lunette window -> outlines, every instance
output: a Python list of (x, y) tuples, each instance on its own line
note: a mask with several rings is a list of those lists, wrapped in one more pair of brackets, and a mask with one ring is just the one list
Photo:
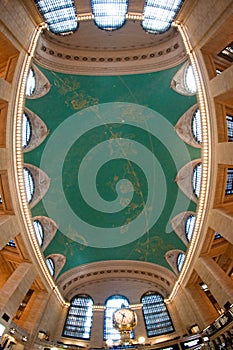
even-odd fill
[(192, 237), (193, 232), (195, 224), (196, 218), (194, 215), (190, 215), (186, 220), (185, 225), (185, 234), (188, 241), (189, 243)]
[(34, 220), (33, 223), (34, 229), (39, 245), (42, 246), (44, 238), (44, 230), (42, 225), (39, 220)]
[(184, 253), (179, 253), (177, 257), (177, 268), (178, 272), (180, 272), (182, 268), (185, 258), (186, 257)]
[(186, 69), (185, 74), (185, 78), (184, 76), (185, 82), (184, 80), (186, 88), (189, 93), (194, 94), (197, 92), (197, 87), (195, 78), (193, 68), (191, 64), (189, 64)]
[(191, 127), (194, 138), (197, 143), (200, 144), (202, 143), (202, 133), (201, 120), (200, 109), (196, 109), (196, 110), (193, 115), (192, 120), (192, 122)]
[(52, 258), (47, 258), (46, 260), (46, 264), (50, 273), (52, 277), (55, 275), (55, 266), (54, 262)]
[(31, 203), (35, 190), (35, 186), (33, 177), (29, 169), (25, 167), (24, 167), (23, 171), (24, 175), (24, 181), (26, 193), (28, 203)]
[[(114, 341), (120, 340), (120, 334), (118, 330), (113, 327), (113, 323), (112, 320), (113, 314), (116, 310), (121, 308), (123, 304), (125, 308), (126, 307), (129, 307), (129, 302), (127, 298), (121, 295), (113, 295), (107, 299), (105, 304), (104, 323), (104, 340), (110, 339)], [(133, 331), (131, 334), (131, 339), (133, 336)]]
[(193, 186), (193, 190), (196, 197), (199, 198), (200, 194), (201, 184), (202, 168), (202, 164), (200, 163), (196, 165), (193, 170), (192, 182)]
[(32, 132), (32, 128), (30, 120), (27, 114), (25, 113), (23, 113), (22, 126), (22, 149), (24, 149), (29, 145), (31, 138)]
[(126, 20), (126, 16), (128, 9), (128, 0), (91, 0), (91, 4), (92, 10), (94, 17), (94, 21), (97, 26), (101, 29), (110, 31), (118, 29), (123, 26)]
[(76, 295), (71, 301), (70, 306), (65, 324), (63, 332), (63, 336), (81, 339), (89, 340), (91, 335), (91, 331), (93, 318), (93, 302), (92, 298), (87, 295)]
[(26, 86), (26, 96), (32, 96), (34, 94), (36, 86), (36, 79), (34, 70), (31, 68), (30, 68), (27, 79)]
[(142, 296), (141, 300), (143, 313), (148, 337), (151, 337), (172, 332), (175, 331), (174, 330), (168, 311), (163, 298), (160, 294), (152, 292), (148, 292)]

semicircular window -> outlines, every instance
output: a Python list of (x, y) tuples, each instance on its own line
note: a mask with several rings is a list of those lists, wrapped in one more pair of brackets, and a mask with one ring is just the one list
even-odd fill
[(196, 218), (194, 215), (190, 215), (186, 220), (185, 225), (185, 234), (188, 241), (189, 243), (192, 237), (193, 232), (195, 224)]
[(44, 238), (44, 230), (42, 225), (39, 220), (34, 220), (33, 223), (34, 230), (38, 241), (39, 245), (42, 246)]
[[(120, 340), (120, 335), (119, 331), (115, 328), (113, 326), (112, 320), (113, 314), (116, 310), (121, 308), (124, 304), (124, 308), (129, 306), (129, 302), (127, 298), (121, 295), (114, 295), (109, 297), (106, 301), (105, 305), (104, 322), (104, 340), (110, 339), (114, 341)], [(131, 336), (132, 338), (132, 334), (131, 332)]]
[(126, 20), (126, 16), (128, 9), (128, 0), (91, 0), (91, 4), (92, 10), (94, 17), (94, 21), (97, 26), (101, 29), (105, 30), (110, 31), (118, 29), (123, 26)]
[(90, 339), (93, 317), (93, 303), (94, 305), (93, 299), (89, 296), (84, 294), (82, 295), (78, 295), (74, 297), (71, 301), (65, 324), (63, 331), (63, 336), (81, 339), (89, 340)]
[(148, 292), (142, 296), (141, 300), (143, 313), (147, 332), (148, 337), (151, 337), (172, 332), (175, 331), (174, 330), (168, 311), (163, 298), (160, 294), (152, 292)]
[(31, 203), (35, 190), (35, 186), (33, 177), (29, 169), (25, 167), (24, 166), (23, 173), (24, 177), (24, 181), (26, 193), (28, 203)]
[(187, 90), (190, 94), (195, 94), (197, 91), (197, 87), (195, 78), (193, 68), (191, 64), (188, 64), (185, 71), (184, 79), (184, 83)]
[(186, 257), (184, 253), (179, 253), (177, 257), (177, 268), (178, 272), (180, 272), (182, 268), (185, 258)]
[(192, 129), (193, 136), (195, 140), (198, 144), (201, 144), (202, 142), (202, 134), (201, 117), (200, 110), (198, 107), (194, 113), (192, 119), (191, 129)]
[(36, 87), (36, 79), (34, 70), (31, 68), (30, 68), (27, 79), (26, 86), (26, 96), (32, 96), (34, 94)]
[(54, 276), (55, 272), (55, 266), (54, 262), (52, 258), (47, 258), (46, 260), (46, 264), (51, 275), (52, 276)]
[(22, 149), (25, 149), (29, 144), (31, 139), (32, 133), (32, 128), (30, 120), (27, 114), (25, 113), (23, 113), (22, 124)]
[(202, 164), (200, 163), (196, 165), (193, 170), (192, 185), (193, 183), (193, 190), (196, 197), (199, 198), (200, 194), (201, 184), (202, 168)]
[(181, 7), (183, 0), (176, 0), (172, 1), (168, 0), (160, 1), (151, 0), (147, 0), (144, 7), (143, 12), (143, 17), (142, 26), (145, 31), (152, 33), (162, 33), (166, 32), (170, 28), (173, 21), (177, 15)]

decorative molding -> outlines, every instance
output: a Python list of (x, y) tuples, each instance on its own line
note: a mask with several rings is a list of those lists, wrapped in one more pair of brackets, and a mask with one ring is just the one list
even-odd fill
[(191, 126), (192, 124), (192, 119), (195, 112), (198, 108), (198, 104), (195, 104), (184, 113), (180, 118), (175, 126), (175, 130), (179, 137), (185, 142), (193, 147), (197, 148), (201, 148), (201, 144), (198, 143), (195, 139), (193, 135)]
[(177, 275), (179, 274), (178, 268), (177, 267), (177, 263), (178, 255), (181, 253), (185, 254), (185, 252), (181, 250), (172, 250), (168, 251), (165, 255), (165, 258), (168, 263), (172, 268)]
[(173, 218), (172, 217), (171, 224), (171, 225), (174, 231), (177, 235), (183, 242), (186, 246), (189, 244), (189, 243), (186, 236), (185, 229), (185, 225), (187, 218), (191, 215), (196, 215), (195, 212), (189, 211), (184, 212), (180, 213)]
[(41, 119), (41, 118), (29, 109), (25, 107), (24, 110), (28, 117), (30, 121), (32, 129), (32, 132), (31, 139), (27, 147), (22, 151), (27, 152), (28, 152), (34, 149), (40, 145), (45, 139), (48, 135), (48, 133), (49, 133), (46, 125)]
[(176, 73), (171, 82), (171, 88), (176, 92), (183, 95), (188, 96), (192, 96), (196, 95), (196, 91), (195, 93), (191, 93), (187, 88), (185, 84), (185, 77), (187, 68), (190, 64), (190, 62), (188, 60)]
[(193, 172), (194, 169), (197, 164), (201, 163), (201, 159), (197, 159), (188, 163), (181, 168), (178, 173), (175, 180), (180, 189), (184, 192), (183, 193), (195, 203), (199, 202), (198, 201), (198, 198), (195, 196), (192, 184), (192, 180)]
[(55, 272), (53, 277), (54, 279), (55, 280), (65, 264), (66, 260), (66, 257), (64, 255), (60, 254), (51, 254), (47, 256), (46, 255), (46, 259), (51, 258), (53, 260), (55, 267)]
[(38, 220), (41, 224), (43, 226), (44, 236), (42, 247), (41, 246), (42, 251), (46, 251), (45, 250), (54, 237), (58, 228), (57, 224), (50, 218), (45, 216), (36, 216), (32, 218), (34, 219), (32, 220)]
[(31, 66), (34, 71), (35, 74), (36, 84), (35, 90), (33, 94), (29, 96), (26, 96), (28, 100), (29, 99), (36, 99), (41, 97), (47, 94), (49, 91), (51, 87), (51, 85), (46, 76), (38, 69), (36, 65), (32, 64)]
[(25, 163), (24, 166), (31, 172), (34, 182), (35, 191), (31, 202), (30, 204), (30, 208), (33, 208), (43, 197), (47, 191), (50, 185), (50, 179), (46, 173), (39, 168), (31, 164)]

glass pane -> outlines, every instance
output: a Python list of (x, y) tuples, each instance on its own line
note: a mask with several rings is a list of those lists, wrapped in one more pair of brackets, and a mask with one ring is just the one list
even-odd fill
[(29, 71), (26, 84), (26, 96), (32, 96), (35, 91), (36, 85), (36, 80), (34, 70), (31, 68)]
[(144, 306), (142, 308), (148, 337), (169, 333), (175, 330), (174, 329), (172, 323), (162, 296), (156, 293), (147, 293), (142, 297), (141, 301)]
[[(123, 304), (125, 307), (129, 307), (129, 302), (126, 297), (120, 295), (116, 295), (109, 298), (108, 298), (105, 305), (106, 309), (105, 308), (104, 323), (104, 340), (111, 339), (114, 341), (120, 340), (120, 335), (119, 331), (115, 328), (113, 326), (112, 318), (115, 311), (120, 308), (121, 308)], [(132, 338), (132, 333), (131, 336)]]
[(195, 221), (196, 219), (194, 215), (190, 215), (187, 219), (185, 223), (185, 232), (188, 242), (190, 242), (194, 228), (195, 224)]
[(35, 189), (34, 182), (31, 172), (26, 168), (24, 168), (24, 181), (26, 193), (27, 199), (29, 204), (31, 202), (34, 194)]
[(181, 270), (185, 259), (185, 255), (184, 253), (180, 253), (177, 258), (177, 268), (180, 273)]
[(39, 221), (38, 220), (34, 220), (33, 223), (34, 228), (38, 242), (41, 247), (43, 242), (44, 236), (44, 234), (43, 227)]
[(230, 195), (233, 194), (233, 168), (229, 168), (227, 172), (227, 178), (226, 189), (225, 193), (226, 195)]
[(200, 195), (201, 183), (202, 168), (202, 164), (200, 163), (194, 168), (193, 173), (193, 180), (192, 178), (193, 185), (193, 189), (194, 193), (198, 199)]
[(52, 276), (54, 276), (55, 270), (55, 268), (53, 260), (51, 258), (47, 258), (46, 260), (46, 264), (51, 275)]
[(170, 28), (173, 21), (177, 15), (181, 7), (183, 0), (146, 0), (143, 12), (143, 16), (142, 27), (147, 31), (153, 33), (162, 33), (166, 31)]
[(193, 69), (190, 63), (187, 67), (185, 74), (185, 85), (188, 92), (194, 94), (197, 92), (197, 88), (195, 78)]
[(228, 135), (228, 142), (232, 142), (233, 140), (233, 116), (228, 114), (226, 116), (227, 127)]
[(31, 137), (32, 133), (32, 129), (30, 120), (29, 119), (27, 114), (25, 113), (23, 114), (22, 127), (22, 148), (25, 149), (28, 145), (30, 142)]
[(126, 20), (126, 16), (128, 9), (128, 0), (91, 0), (91, 5), (95, 23), (99, 28), (106, 30), (113, 30), (118, 29), (123, 26)]
[(201, 121), (201, 117), (200, 110), (198, 109), (194, 112), (192, 120), (192, 132), (195, 140), (200, 144), (202, 143), (202, 132)]
[(71, 302), (66, 321), (63, 332), (63, 335), (69, 337), (82, 339), (86, 339), (86, 340), (90, 339), (92, 323), (93, 319), (93, 300), (89, 296), (85, 295), (80, 295), (73, 298)]
[(45, 22), (48, 24), (49, 30), (56, 34), (64, 34), (68, 33), (73, 32), (77, 29), (78, 25), (76, 17), (76, 9), (74, 5), (74, 0), (34, 0)]

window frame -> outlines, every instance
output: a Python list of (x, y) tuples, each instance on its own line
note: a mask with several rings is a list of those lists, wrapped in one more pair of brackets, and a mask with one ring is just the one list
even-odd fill
[[(144, 320), (148, 338), (162, 335), (167, 334), (174, 332), (174, 327), (170, 315), (168, 311), (163, 297), (160, 293), (156, 292), (147, 292), (141, 297), (142, 309)], [(147, 298), (153, 299), (150, 297), (154, 297), (154, 303), (145, 303), (144, 299)], [(158, 314), (161, 316), (158, 318)], [(163, 321), (160, 320), (163, 318)]]

